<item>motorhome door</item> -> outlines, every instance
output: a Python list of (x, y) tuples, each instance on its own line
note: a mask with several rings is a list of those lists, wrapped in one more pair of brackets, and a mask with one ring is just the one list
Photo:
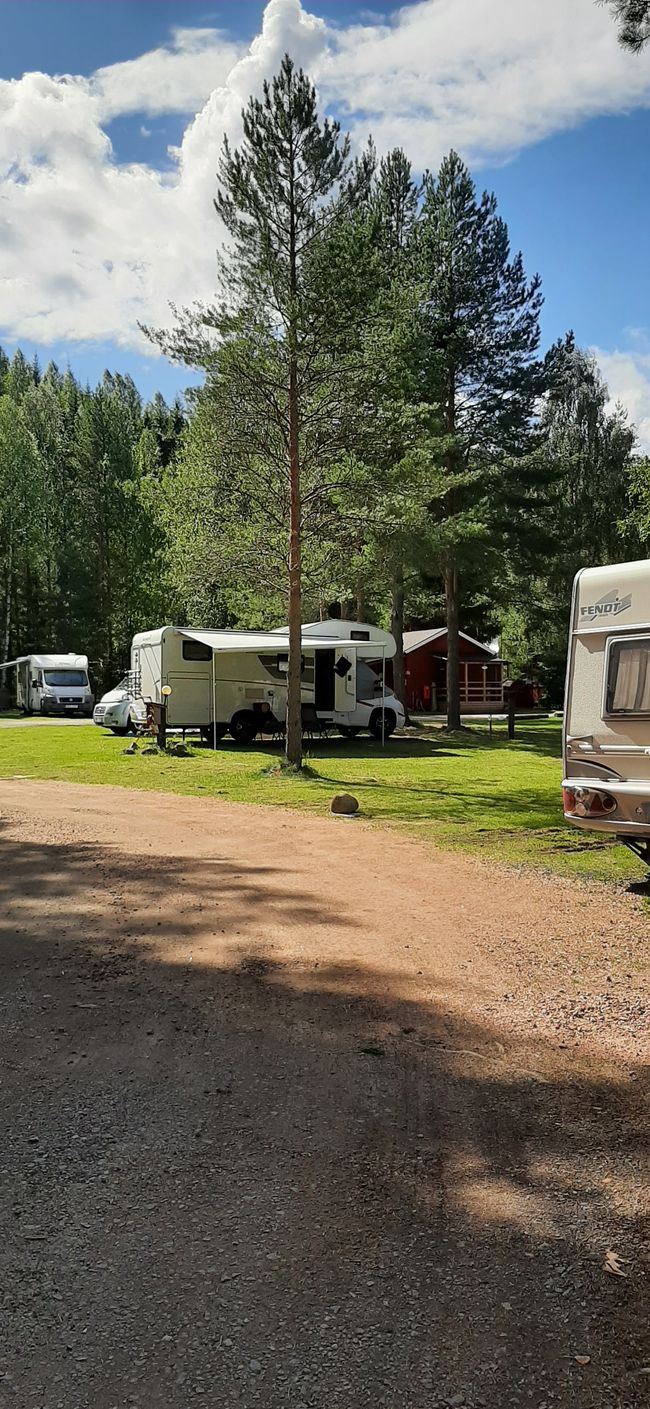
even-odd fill
[(167, 719), (169, 727), (198, 726), (206, 725), (212, 723), (212, 681), (208, 674), (194, 675), (187, 673), (169, 672), (168, 681), (172, 691), (169, 697)]
[(335, 681), (335, 710), (339, 713), (346, 713), (352, 711), (356, 708), (356, 652), (348, 649), (335, 651), (334, 675)]

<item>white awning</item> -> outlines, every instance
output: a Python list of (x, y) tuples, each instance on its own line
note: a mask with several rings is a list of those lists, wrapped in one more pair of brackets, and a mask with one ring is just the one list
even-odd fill
[[(288, 648), (288, 634), (284, 638), (277, 632), (217, 630), (193, 631), (179, 628), (179, 634), (184, 638), (194, 640), (211, 648), (213, 652), (248, 652), (257, 654), (261, 652), (285, 653)], [(326, 637), (310, 637), (303, 634), (301, 639), (302, 651), (321, 650), (354, 650), (376, 658), (384, 652), (381, 643)]]

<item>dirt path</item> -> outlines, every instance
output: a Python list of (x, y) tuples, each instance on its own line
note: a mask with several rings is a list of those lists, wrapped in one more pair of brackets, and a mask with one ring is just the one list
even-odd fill
[[(0, 1266), (0, 1409), (170, 1409), (190, 1405), (275, 1409), (434, 1409), (438, 1406), (639, 1409), (650, 1401), (647, 1076), (648, 922), (639, 900), (446, 855), (355, 822), (119, 790), (5, 781), (0, 783), (0, 1007), (3, 1115)], [(622, 1279), (602, 1270), (608, 1248), (627, 1258)]]

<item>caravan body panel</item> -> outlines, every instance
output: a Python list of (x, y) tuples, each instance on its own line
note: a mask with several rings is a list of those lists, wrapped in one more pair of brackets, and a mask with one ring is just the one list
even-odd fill
[(565, 818), (574, 825), (629, 837), (650, 838), (650, 560), (584, 570), (575, 579), (569, 644), (563, 742)]

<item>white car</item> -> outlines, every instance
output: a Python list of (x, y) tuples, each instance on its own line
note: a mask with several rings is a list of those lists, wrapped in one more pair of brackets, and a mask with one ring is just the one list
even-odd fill
[(124, 679), (115, 687), (104, 695), (94, 709), (93, 720), (96, 725), (112, 730), (115, 734), (124, 736), (131, 732), (136, 733), (146, 723), (146, 711), (142, 701), (134, 699), (128, 692), (128, 680)]

